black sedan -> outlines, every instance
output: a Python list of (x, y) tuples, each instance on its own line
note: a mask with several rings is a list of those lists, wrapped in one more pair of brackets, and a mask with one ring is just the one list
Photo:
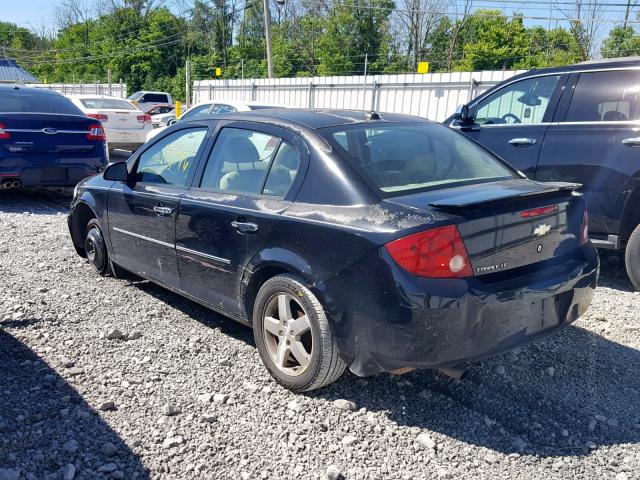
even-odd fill
[(88, 117), (68, 99), (60, 94), (49, 90), (8, 85), (0, 86), (0, 188), (15, 188), (21, 185), (34, 186), (74, 186), (84, 177), (95, 175), (103, 170), (108, 162), (104, 130), (99, 120)]
[(132, 272), (253, 327), (257, 348), (268, 371), (283, 385), (295, 391), (314, 390), (335, 381), (347, 367), (358, 376), (418, 368), (453, 368), (466, 361), (482, 359), (554, 332), (582, 316), (592, 300), (599, 271), (598, 256), (589, 239), (585, 203), (575, 184), (532, 182), (464, 136), (441, 125), (408, 116), (347, 111), (266, 110), (177, 123), (134, 154), (127, 162), (112, 164), (103, 174), (79, 183), (68, 221), (74, 246), (102, 275)]

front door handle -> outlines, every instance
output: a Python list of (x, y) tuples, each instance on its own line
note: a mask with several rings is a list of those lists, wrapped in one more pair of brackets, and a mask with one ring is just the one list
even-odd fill
[(533, 138), (519, 137), (517, 138), (513, 138), (509, 140), (509, 144), (516, 146), (527, 146), (534, 145), (537, 141), (537, 140)]
[(170, 216), (173, 212), (174, 211), (172, 208), (164, 206), (160, 204), (153, 207), (154, 213), (155, 211), (158, 216)]
[(258, 230), (258, 225), (254, 223), (248, 222), (236, 221), (232, 221), (231, 224), (238, 232), (243, 234), (250, 233), (256, 233)]
[(624, 145), (631, 147), (640, 147), (640, 137), (634, 137), (630, 138), (627, 138), (623, 139), (621, 143)]

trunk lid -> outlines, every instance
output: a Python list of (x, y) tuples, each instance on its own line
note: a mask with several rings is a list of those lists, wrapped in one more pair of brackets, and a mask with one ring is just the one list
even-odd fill
[[(439, 213), (456, 225), (465, 245), (475, 277), (521, 267), (545, 261), (568, 253), (579, 246), (580, 228), (583, 220), (584, 206), (582, 198), (573, 194), (580, 185), (564, 183), (544, 183), (521, 179), (514, 179), (420, 193), (387, 199), (386, 201), (410, 208)], [(542, 207), (552, 207), (545, 210), (534, 210)]]
[(14, 154), (63, 153), (69, 154), (91, 152), (96, 146), (97, 142), (87, 139), (87, 134), (89, 130), (89, 126), (99, 124), (98, 120), (78, 115), (35, 113), (0, 113), (0, 122), (5, 126), (4, 130), (9, 133), (10, 139), (0, 139), (0, 145), (8, 152)]
[(103, 115), (107, 117), (107, 119), (101, 121), (105, 128), (117, 130), (142, 130), (144, 127), (144, 122), (138, 121), (138, 116), (144, 115), (143, 112), (136, 110), (129, 110), (129, 111), (113, 109), (96, 109), (89, 112), (93, 114)]

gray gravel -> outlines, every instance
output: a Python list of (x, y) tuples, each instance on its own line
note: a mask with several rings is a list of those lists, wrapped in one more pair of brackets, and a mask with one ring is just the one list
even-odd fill
[(98, 277), (73, 251), (67, 231), (64, 204), (69, 197), (48, 193), (0, 192), (0, 480), (45, 479), (266, 479), (314, 478), (379, 479), (558, 479), (577, 478), (630, 480), (640, 478), (640, 296), (632, 291), (616, 256), (607, 256), (594, 305), (584, 319), (547, 340), (472, 366), (467, 378), (460, 382), (426, 371), (359, 379), (348, 373), (330, 388), (306, 395), (294, 395), (271, 381), (255, 350), (250, 330), (150, 283)]

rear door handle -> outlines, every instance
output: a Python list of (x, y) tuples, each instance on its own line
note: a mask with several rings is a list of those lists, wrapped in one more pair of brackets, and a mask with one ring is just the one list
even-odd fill
[(236, 221), (232, 221), (231, 224), (239, 233), (256, 233), (258, 230), (258, 225), (254, 223), (248, 222)]
[(519, 137), (518, 138), (514, 138), (510, 139), (508, 143), (515, 146), (527, 146), (534, 145), (537, 141), (537, 140), (533, 138)]
[(169, 216), (172, 214), (174, 210), (172, 208), (164, 206), (160, 204), (155, 206), (154, 205), (153, 209), (159, 217), (160, 216)]
[(623, 139), (621, 143), (624, 145), (631, 147), (640, 147), (640, 137), (630, 137), (632, 138), (627, 138)]

